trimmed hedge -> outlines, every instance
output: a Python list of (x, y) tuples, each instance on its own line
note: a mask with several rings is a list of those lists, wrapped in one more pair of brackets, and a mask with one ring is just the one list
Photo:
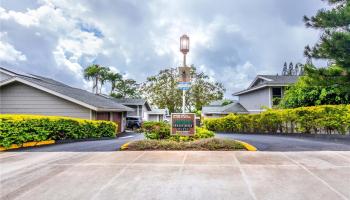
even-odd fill
[(171, 135), (170, 132), (170, 128), (171, 128), (170, 124), (163, 122), (156, 122), (148, 121), (150, 122), (145, 122), (143, 123), (140, 131), (144, 133), (145, 137), (148, 139), (156, 140), (160, 140), (164, 139), (176, 141), (191, 141), (201, 139), (214, 137), (215, 133), (204, 128), (196, 127), (196, 132), (194, 136), (189, 136)]
[(50, 140), (77, 139), (109, 137), (115, 137), (117, 128), (117, 124), (107, 121), (102, 121), (86, 120), (74, 118), (51, 116), (28, 115), (6, 114), (0, 114), (0, 146), (8, 147), (14, 144), (20, 145), (26, 142)]
[(293, 109), (271, 109), (258, 114), (231, 114), (223, 118), (209, 119), (208, 118), (204, 120), (204, 124), (207, 129), (214, 131), (245, 133), (310, 133), (317, 134), (321, 133), (326, 134), (345, 134), (350, 132), (350, 105), (325, 105), (323, 106), (302, 107)]

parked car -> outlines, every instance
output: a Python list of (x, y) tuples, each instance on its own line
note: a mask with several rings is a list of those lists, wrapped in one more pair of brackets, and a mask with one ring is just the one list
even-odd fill
[(136, 129), (141, 128), (142, 121), (140, 117), (127, 117), (126, 120), (126, 124), (127, 128), (132, 129)]

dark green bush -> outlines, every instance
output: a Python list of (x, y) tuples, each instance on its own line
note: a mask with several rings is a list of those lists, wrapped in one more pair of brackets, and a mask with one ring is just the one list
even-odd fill
[(142, 126), (140, 131), (144, 133), (144, 134), (147, 139), (158, 140), (166, 139), (176, 141), (191, 141), (199, 139), (208, 138), (214, 137), (215, 136), (214, 132), (208, 130), (204, 128), (196, 127), (196, 132), (194, 136), (189, 136), (171, 135), (170, 132), (170, 128), (171, 128), (170, 124), (169, 124), (165, 122), (143, 122)]
[(208, 129), (214, 131), (228, 132), (261, 133), (293, 133), (297, 132), (302, 133), (325, 133), (332, 134), (330, 133), (345, 134), (350, 131), (350, 105), (326, 105), (324, 106), (303, 107), (292, 109), (271, 109), (259, 114), (231, 114), (223, 118), (207, 119), (204, 120), (204, 126)]
[(81, 119), (61, 117), (49, 116), (25, 115), (7, 115), (0, 115), (0, 146), (8, 147), (14, 144), (20, 145), (26, 142), (50, 140), (75, 139), (95, 138), (104, 137), (115, 137), (117, 125), (113, 122), (103, 121), (83, 120)]

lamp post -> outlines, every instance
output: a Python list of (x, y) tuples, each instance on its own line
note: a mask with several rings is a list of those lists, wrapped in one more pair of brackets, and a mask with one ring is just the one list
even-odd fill
[[(189, 51), (189, 37), (185, 34), (180, 37), (180, 50), (183, 54), (183, 69), (185, 69), (187, 68), (186, 63), (186, 55)], [(183, 87), (182, 105), (182, 113), (185, 113), (185, 92), (186, 92), (184, 88)], [(186, 76), (190, 75), (185, 73), (187, 72), (185, 71), (190, 71), (188, 70), (183, 70), (182, 74), (180, 75), (184, 76), (182, 78), (182, 82), (186, 82), (187, 77)]]

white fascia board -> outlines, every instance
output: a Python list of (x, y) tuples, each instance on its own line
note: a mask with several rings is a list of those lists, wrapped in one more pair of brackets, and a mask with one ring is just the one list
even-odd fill
[(256, 87), (246, 90), (234, 93), (233, 96), (238, 96), (242, 94), (248, 93), (252, 91), (253, 91), (266, 87), (284, 87), (289, 85), (291, 84), (275, 84), (277, 85), (271, 84), (265, 84), (263, 85), (262, 85), (258, 87)]
[(249, 86), (248, 89), (251, 88), (258, 79), (263, 79), (267, 81), (274, 81), (271, 79), (269, 79), (265, 77), (259, 75), (257, 76), (256, 77)]
[(75, 99), (62, 94), (46, 88), (28, 81), (25, 80), (18, 77), (15, 77), (13, 78), (0, 83), (0, 87), (16, 81), (30, 86), (43, 91), (51, 94), (64, 99), (72, 102), (82, 106), (96, 111), (98, 110), (97, 107), (93, 106), (83, 102), (79, 101)]
[(1, 68), (0, 67), (0, 72), (4, 73), (11, 76), (18, 76), (16, 74), (9, 71), (5, 70)]

